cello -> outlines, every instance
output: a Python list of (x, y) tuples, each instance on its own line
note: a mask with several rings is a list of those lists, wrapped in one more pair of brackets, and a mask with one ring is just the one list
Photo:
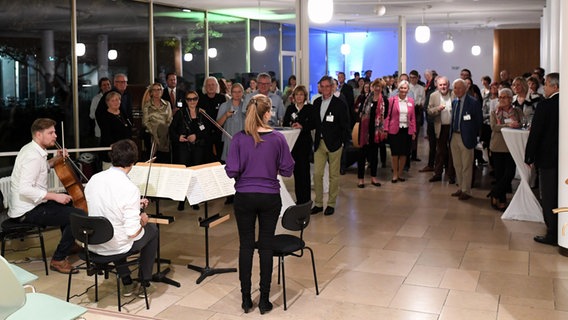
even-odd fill
[[(88, 212), (87, 202), (84, 193), (84, 188), (80, 178), (77, 176), (76, 172), (80, 172), (83, 178), (88, 181), (88, 179), (77, 166), (73, 161), (64, 156), (63, 156), (55, 161), (53, 168), (61, 182), (72, 199), (74, 207), (82, 210)], [(55, 146), (59, 149), (64, 150), (59, 143), (55, 142)]]

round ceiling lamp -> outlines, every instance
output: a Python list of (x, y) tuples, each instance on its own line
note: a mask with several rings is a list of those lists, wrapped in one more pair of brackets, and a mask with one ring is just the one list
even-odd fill
[(185, 53), (183, 59), (184, 57), (184, 61), (189, 62), (193, 60), (193, 56), (192, 53)]
[(386, 13), (386, 6), (382, 5), (377, 5), (374, 11), (377, 16), (384, 16)]
[(444, 41), (442, 45), (443, 47), (443, 51), (447, 53), (450, 53), (454, 51), (454, 44), (452, 36), (449, 34), (448, 33), (448, 38)]
[(118, 56), (118, 54), (117, 50), (113, 49), (112, 49), (110, 50), (109, 50), (107, 55), (109, 60), (116, 60)]
[(472, 55), (477, 56), (479, 56), (481, 53), (481, 47), (478, 45), (474, 45), (473, 47), (472, 45), (471, 51)]
[(86, 45), (83, 43), (77, 43), (76, 46), (76, 55), (79, 56), (84, 56), (86, 52)]
[(208, 57), (211, 58), (216, 58), (218, 54), (217, 49), (215, 48), (209, 48), (208, 51)]
[(308, 0), (308, 15), (310, 20), (315, 23), (319, 24), (323, 24), (328, 22), (332, 19), (334, 9), (333, 0)]
[(349, 55), (351, 53), (351, 49), (349, 44), (345, 43), (341, 45), (340, 50), (341, 54), (344, 55)]
[(257, 51), (261, 52), (265, 50), (267, 46), (267, 42), (266, 37), (259, 35), (253, 39), (253, 48)]
[(426, 43), (429, 41), (430, 37), (430, 29), (424, 22), (424, 13), (425, 9), (423, 9), (422, 20), (422, 24), (415, 28), (415, 40), (419, 43)]

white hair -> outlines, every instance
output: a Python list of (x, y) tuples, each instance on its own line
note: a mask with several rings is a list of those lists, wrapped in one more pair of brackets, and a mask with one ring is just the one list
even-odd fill
[(207, 94), (206, 89), (206, 85), (209, 80), (211, 80), (215, 81), (216, 87), (216, 93), (219, 93), (220, 91), (220, 89), (218, 81), (214, 76), (210, 76), (206, 78), (205, 79), (203, 83), (202, 90), (202, 91), (203, 94)]

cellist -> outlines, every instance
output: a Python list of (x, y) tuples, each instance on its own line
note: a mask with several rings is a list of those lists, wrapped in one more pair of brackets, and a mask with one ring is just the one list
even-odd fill
[(71, 206), (72, 197), (68, 194), (48, 192), (48, 173), (59, 158), (63, 157), (63, 150), (58, 150), (57, 155), (47, 161), (47, 148), (54, 147), (57, 137), (55, 130), (56, 121), (46, 118), (39, 118), (34, 121), (31, 127), (32, 141), (21, 148), (17, 156), (11, 176), (11, 189), (8, 215), (11, 219), (43, 226), (59, 226), (62, 231), (62, 236), (50, 263), (51, 270), (67, 274), (73, 269), (67, 258), (76, 248), (69, 221), (69, 214), (73, 212), (85, 214), (83, 210), (75, 208)]

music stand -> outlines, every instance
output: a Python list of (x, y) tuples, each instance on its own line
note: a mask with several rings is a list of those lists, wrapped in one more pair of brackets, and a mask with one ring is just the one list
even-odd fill
[[(200, 267), (195, 265), (189, 264), (187, 266), (189, 269), (194, 270), (201, 273), (201, 274), (196, 281), (197, 284), (200, 284), (206, 277), (211, 276), (217, 274), (233, 272), (237, 272), (237, 268), (214, 268), (210, 267), (209, 262), (209, 245), (208, 232), (210, 227), (213, 227), (229, 219), (229, 215), (222, 216), (218, 213), (210, 217), (208, 215), (208, 201), (204, 201), (204, 217), (199, 219), (199, 225), (205, 229), (205, 267)], [(218, 201), (216, 202), (221, 204), (218, 210), (214, 205), (215, 211), (220, 211), (220, 208), (224, 205), (224, 201)]]
[[(170, 267), (165, 268), (164, 270), (160, 270), (162, 262), (170, 264), (172, 262), (168, 259), (162, 259), (160, 256), (160, 222), (155, 222), (158, 230), (158, 240), (156, 260), (157, 268), (157, 272), (152, 275), (152, 282), (160, 282), (175, 286), (176, 287), (180, 287), (181, 285), (180, 283), (174, 280), (167, 277), (166, 275), (171, 271)], [(159, 198), (154, 198), (155, 201), (156, 211), (155, 215), (152, 216), (158, 220), (162, 219), (166, 219), (168, 224), (174, 220), (173, 217), (165, 216), (160, 213), (159, 206)]]

